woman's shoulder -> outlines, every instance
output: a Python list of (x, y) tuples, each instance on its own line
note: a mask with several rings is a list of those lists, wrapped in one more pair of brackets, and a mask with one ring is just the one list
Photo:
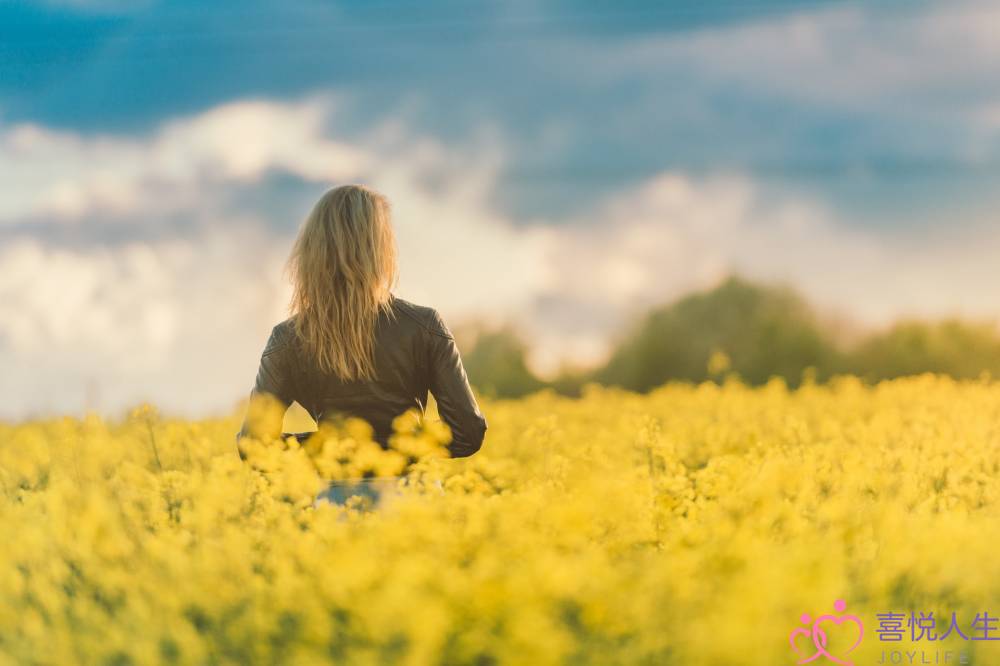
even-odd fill
[(273, 326), (264, 353), (266, 354), (281, 350), (291, 345), (296, 339), (296, 334), (294, 322), (295, 317), (293, 316), (278, 323)]
[(394, 296), (392, 302), (392, 311), (406, 320), (414, 322), (428, 332), (451, 337), (451, 334), (437, 310), (431, 307), (417, 304)]

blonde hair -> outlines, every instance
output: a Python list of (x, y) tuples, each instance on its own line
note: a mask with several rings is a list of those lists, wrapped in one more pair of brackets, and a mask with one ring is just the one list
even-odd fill
[(364, 186), (346, 185), (329, 190), (318, 201), (303, 224), (293, 248), (287, 266), (294, 288), (290, 307), (294, 329), (305, 348), (321, 369), (347, 381), (374, 378), (373, 356), (375, 325), (380, 311), (391, 315), (391, 290), (396, 284), (398, 273), (396, 243), (391, 221), (389, 202), (384, 196)]

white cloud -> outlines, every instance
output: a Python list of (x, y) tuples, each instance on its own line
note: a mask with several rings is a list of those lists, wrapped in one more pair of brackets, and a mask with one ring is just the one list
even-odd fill
[(176, 239), (152, 244), (137, 242), (85, 251), (47, 247), (35, 239), (17, 240), (0, 248), (0, 359), (5, 369), (1, 415), (82, 409), (89, 400), (107, 408), (119, 408), (148, 398), (168, 408), (202, 412), (228, 408), (253, 378), (254, 368), (247, 365), (259, 353), (268, 328), (281, 318), (287, 289), (279, 280), (283, 255), (271, 239), (252, 229), (238, 235), (207, 232), (197, 239)]
[(270, 170), (279, 170), (310, 180), (331, 181), (359, 173), (365, 166), (365, 155), (356, 148), (326, 137), (324, 124), (329, 121), (335, 107), (330, 97), (320, 97), (297, 104), (283, 104), (265, 101), (243, 101), (220, 106), (194, 117), (172, 122), (148, 138), (86, 137), (27, 124), (0, 129), (0, 178), (5, 184), (5, 195), (0, 201), (0, 226), (27, 219), (75, 221), (89, 214), (137, 215), (196, 207), (204, 191), (222, 184), (255, 182)]
[(657, 35), (625, 43), (614, 57), (605, 58), (604, 75), (616, 80), (627, 72), (683, 64), (690, 68), (693, 77), (755, 92), (761, 99), (799, 100), (826, 110), (909, 119), (956, 121), (975, 119), (979, 104), (995, 105), (995, 99), (978, 102), (976, 96), (997, 91), (996, 71), (1000, 64), (1000, 4), (986, 2), (951, 2), (891, 11), (861, 4), (836, 5), (815, 11), (793, 13), (782, 17), (673, 35)]

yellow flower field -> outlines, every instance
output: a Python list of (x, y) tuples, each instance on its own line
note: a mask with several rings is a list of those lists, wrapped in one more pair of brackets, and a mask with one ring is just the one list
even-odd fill
[[(401, 421), (398, 454), (374, 450), (356, 423), (299, 447), (279, 442), (251, 446), (251, 465), (238, 458), (233, 438), (243, 414), (197, 422), (169, 419), (143, 407), (121, 422), (74, 418), (0, 425), (0, 664), (698, 664), (795, 664), (788, 637), (803, 615), (827, 613), (838, 598), (865, 623), (864, 641), (849, 655), (855, 664), (878, 664), (885, 649), (954, 650), (972, 663), (1000, 664), (1000, 643), (952, 638), (939, 644), (883, 643), (875, 633), (877, 612), (918, 610), (971, 623), (977, 613), (1000, 614), (1000, 383), (923, 376), (866, 387), (852, 377), (790, 391), (778, 382), (754, 390), (738, 383), (667, 386), (644, 396), (590, 386), (580, 400), (543, 393), (521, 400), (483, 403), (490, 428), (482, 452), (464, 461), (432, 457), (445, 433), (439, 425)], [(322, 479), (396, 472), (410, 458), (423, 457), (398, 495), (375, 511), (311, 502)], [(832, 653), (850, 638), (831, 635)]]

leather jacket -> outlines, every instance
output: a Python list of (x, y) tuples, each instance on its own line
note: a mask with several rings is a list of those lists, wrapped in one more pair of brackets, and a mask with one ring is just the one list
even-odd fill
[[(452, 442), (447, 446), (453, 457), (469, 457), (481, 448), (487, 425), (470, 387), (454, 338), (436, 310), (393, 297), (390, 314), (380, 313), (375, 329), (374, 359), (375, 379), (346, 382), (331, 373), (324, 373), (308, 360), (293, 330), (291, 318), (275, 325), (263, 352), (251, 397), (265, 393), (272, 395), (287, 407), (293, 401), (299, 402), (317, 422), (349, 416), (359, 417), (372, 424), (375, 440), (387, 447), (394, 417), (413, 407), (424, 413), (429, 392), (436, 398), (439, 414), (452, 432)], [(236, 441), (249, 431), (246, 419)]]

